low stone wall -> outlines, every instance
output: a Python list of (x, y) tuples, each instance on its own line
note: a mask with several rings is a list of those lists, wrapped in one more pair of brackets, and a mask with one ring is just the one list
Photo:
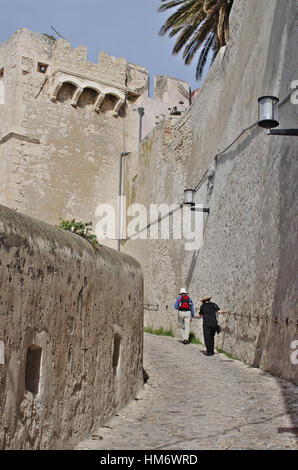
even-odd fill
[(95, 425), (103, 422), (132, 398), (142, 384), (143, 323), (143, 281), (140, 266), (132, 257), (103, 247), (96, 253), (87, 241), (78, 236), (20, 214), (0, 205), (0, 435), (0, 447), (4, 449), (61, 449), (70, 448), (90, 433)]

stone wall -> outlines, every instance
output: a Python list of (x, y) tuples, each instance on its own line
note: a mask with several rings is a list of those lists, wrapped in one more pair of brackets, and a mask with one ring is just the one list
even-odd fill
[[(123, 104), (127, 63), (125, 59), (115, 59), (102, 52), (99, 57), (99, 65), (86, 61), (86, 47), (73, 49), (66, 40), (53, 41), (45, 36), (21, 28), (0, 47), (0, 68), (4, 68), (5, 103), (0, 106), (0, 138), (0, 202), (7, 206), (44, 221), (55, 224), (62, 218), (75, 218), (95, 221), (95, 211), (98, 204), (105, 202), (116, 204), (118, 193), (119, 156), (125, 145), (131, 149), (137, 149), (138, 122), (134, 101), (144, 86), (144, 74), (132, 68), (128, 86), (135, 86), (140, 91), (130, 94), (127, 103)], [(102, 95), (104, 99), (100, 104), (96, 99)], [(109, 188), (102, 183), (109, 180)]]
[[(297, 383), (298, 377), (297, 365), (291, 360), (293, 341), (298, 339), (296, 294), (297, 260), (297, 197), (297, 143), (294, 137), (267, 136), (257, 125), (257, 100), (260, 95), (272, 94), (280, 98), (280, 128), (295, 127), (297, 120), (297, 106), (291, 98), (291, 83), (297, 79), (297, 30), (296, 26), (297, 2), (236, 0), (231, 13), (231, 39), (227, 47), (220, 51), (190, 109), (177, 121), (164, 121), (143, 141), (139, 154), (127, 162), (127, 199), (142, 203), (149, 209), (151, 203), (182, 203), (184, 189), (197, 187), (196, 202), (210, 207), (210, 214), (204, 214), (204, 243), (200, 249), (186, 252), (183, 240), (127, 240), (123, 249), (137, 258), (144, 270), (146, 316), (145, 321), (148, 326), (172, 328), (178, 334), (176, 322), (177, 314), (172, 307), (181, 286), (188, 288), (198, 314), (201, 296), (208, 294), (223, 308), (229, 308), (231, 313), (222, 319), (223, 333), (216, 338), (217, 346), (247, 362)], [(195, 319), (192, 325), (195, 334), (203, 340), (201, 322)]]
[(78, 236), (20, 214), (0, 205), (0, 444), (1, 449), (59, 449), (72, 448), (80, 440), (89, 434), (95, 425), (103, 422), (132, 398), (142, 384), (143, 330), (143, 281), (139, 264), (129, 256), (104, 247), (95, 252), (87, 241)]
[[(101, 50), (97, 64), (87, 61), (85, 45), (73, 49), (65, 39), (54, 41), (47, 37), (21, 28), (0, 47), (0, 203), (49, 223), (58, 223), (59, 218), (74, 218), (93, 221), (94, 229), (97, 221), (96, 209), (101, 203), (111, 204), (117, 211), (119, 183), (119, 157), (122, 152), (132, 152), (138, 149), (139, 123), (138, 107), (145, 107), (145, 115), (142, 124), (143, 137), (155, 127), (156, 115), (160, 113), (169, 114), (169, 107), (176, 105), (182, 110), (188, 107), (189, 86), (184, 82), (166, 77), (159, 77), (155, 87), (156, 99), (149, 98), (149, 73), (146, 68), (129, 63), (125, 58), (114, 58)], [(108, 240), (109, 246), (115, 248), (118, 243), (114, 240)], [(178, 104), (183, 99), (183, 104)]]
[[(144, 316), (146, 325), (156, 327), (172, 327), (177, 332), (173, 314), (173, 306), (175, 301), (176, 289), (181, 287), (185, 283), (180, 264), (181, 260), (184, 255), (184, 242), (171, 239), (150, 239), (150, 230), (142, 230), (150, 222), (150, 204), (165, 204), (169, 206), (183, 204), (183, 190), (187, 183), (185, 170), (191, 149), (191, 122), (189, 113), (181, 118), (173, 117), (168, 120), (161, 122), (147, 138), (143, 140), (140, 152), (129, 156), (126, 160), (126, 198), (127, 208), (136, 204), (141, 204), (146, 207), (148, 216), (147, 220), (140, 221), (140, 226), (136, 226), (136, 232), (142, 229), (139, 237), (130, 240), (129, 238), (123, 243), (123, 251), (134, 252), (134, 257), (140, 261), (145, 276), (144, 289)], [(163, 219), (169, 226), (170, 235), (172, 233), (171, 226), (173, 217)], [(126, 224), (128, 229), (132, 217), (126, 217)], [(157, 216), (152, 217), (153, 222), (163, 215), (161, 211)], [(160, 228), (160, 224), (152, 223), (150, 227), (155, 228)], [(177, 211), (178, 217), (181, 212)]]

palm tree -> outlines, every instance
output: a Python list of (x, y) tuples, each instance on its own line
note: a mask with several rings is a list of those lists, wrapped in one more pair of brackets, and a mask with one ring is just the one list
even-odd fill
[(184, 47), (183, 56), (186, 65), (190, 64), (198, 50), (201, 49), (196, 69), (196, 80), (200, 80), (208, 57), (210, 56), (212, 50), (211, 63), (213, 62), (220, 48), (228, 42), (229, 38), (229, 16), (234, 0), (160, 0), (164, 3), (159, 7), (158, 11), (163, 12), (169, 9), (176, 7), (175, 12), (171, 15), (160, 29), (159, 34), (164, 35), (169, 32), (171, 38), (179, 33), (172, 52), (176, 56)]

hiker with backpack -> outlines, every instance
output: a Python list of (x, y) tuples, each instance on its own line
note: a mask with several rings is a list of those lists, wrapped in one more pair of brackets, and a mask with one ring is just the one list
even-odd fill
[(180, 331), (182, 339), (183, 344), (189, 343), (189, 335), (190, 323), (194, 315), (194, 309), (192, 299), (188, 295), (188, 293), (185, 288), (182, 288), (177, 299), (176, 300), (174, 308), (178, 311), (178, 324)]

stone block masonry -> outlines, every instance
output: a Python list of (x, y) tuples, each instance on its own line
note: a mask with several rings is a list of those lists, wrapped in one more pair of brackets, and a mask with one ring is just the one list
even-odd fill
[(103, 423), (137, 393), (143, 382), (142, 369), (143, 347), (143, 281), (140, 265), (129, 256), (104, 247), (95, 252), (89, 243), (81, 237), (18, 213), (1, 205), (0, 216), (0, 449), (61, 449), (72, 448), (77, 442), (90, 433), (96, 424)]
[[(146, 85), (147, 74), (127, 64), (127, 60), (113, 58), (102, 52), (97, 64), (86, 61), (86, 50), (84, 46), (74, 49), (66, 40), (54, 41), (45, 36), (20, 28), (13, 36), (0, 46), (1, 95), (0, 116), (0, 203), (43, 221), (55, 224), (61, 218), (77, 218), (95, 221), (95, 209), (99, 203), (116, 200), (118, 187), (118, 161), (125, 142), (129, 149), (137, 149), (137, 113), (134, 109), (136, 100)], [(101, 182), (109, 180), (109, 193)], [(126, 81), (126, 74), (129, 67), (130, 73)], [(124, 133), (124, 114), (126, 129)]]
[[(125, 58), (116, 58), (100, 51), (97, 64), (87, 61), (85, 45), (74, 49), (65, 39), (55, 41), (43, 35), (21, 28), (0, 47), (0, 203), (43, 221), (55, 224), (61, 218), (75, 218), (90, 220), (96, 225), (96, 209), (99, 204), (108, 203), (116, 207), (119, 183), (119, 155), (124, 151), (132, 152), (138, 150), (139, 122), (138, 107), (145, 107), (145, 114), (142, 123), (142, 136), (147, 135), (155, 125), (155, 121), (163, 119), (175, 107), (181, 111), (189, 106), (189, 87), (185, 82), (167, 77), (158, 77), (155, 84), (154, 99), (149, 98), (149, 73), (146, 68), (129, 63)], [(117, 242), (110, 239), (109, 246), (116, 248)]]

